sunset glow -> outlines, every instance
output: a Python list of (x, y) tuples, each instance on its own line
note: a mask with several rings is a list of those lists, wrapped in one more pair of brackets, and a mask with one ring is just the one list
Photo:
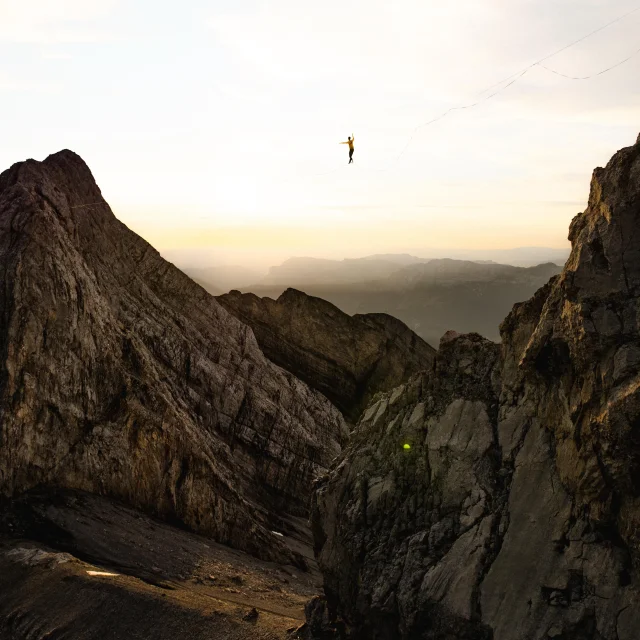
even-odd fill
[[(486, 88), (632, 8), (628, 0), (580, 2), (471, 0), (453, 3), (332, 1), (304, 6), (294, 1), (192, 2), (178, 10), (174, 3), (118, 0), (14, 3), (2, 0), (0, 94), (9, 123), (0, 153), (3, 168), (26, 155), (39, 159), (62, 148), (72, 148), (89, 163), (117, 216), (163, 251), (209, 249), (211, 258), (269, 255), (269, 261), (295, 255), (358, 256), (377, 251), (413, 251), (436, 247), (567, 246), (566, 229), (572, 217), (584, 208), (593, 165), (637, 136), (639, 56), (601, 76), (585, 82), (568, 80), (536, 67), (496, 97), (471, 110), (454, 112), (430, 126), (415, 129), (450, 107), (474, 102)], [(558, 72), (577, 75), (594, 73), (632, 53), (640, 23), (638, 12), (546, 62)], [(348, 167), (346, 146), (337, 144), (353, 132), (356, 136), (355, 164)]]

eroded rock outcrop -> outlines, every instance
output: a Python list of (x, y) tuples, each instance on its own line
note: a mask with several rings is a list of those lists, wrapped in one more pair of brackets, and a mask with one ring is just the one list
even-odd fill
[(363, 410), (376, 393), (393, 389), (421, 370), (430, 368), (436, 351), (400, 321), (386, 314), (369, 314), (349, 316), (330, 303), (293, 289), (288, 289), (276, 300), (233, 291), (217, 298), (224, 307), (252, 328), (260, 346), (267, 357), (328, 397), (351, 420), (357, 420)]
[(564, 270), (527, 302), (516, 306), (501, 327), (502, 347), (472, 336), (446, 335), (432, 370), (388, 394), (367, 410), (345, 452), (317, 488), (313, 513), (314, 533), (328, 601), (334, 613), (343, 617), (353, 638), (388, 639), (492, 638), (496, 640), (633, 640), (640, 627), (640, 315), (640, 143), (617, 153), (606, 168), (594, 171), (588, 208), (571, 225), (572, 254)]
[(57, 485), (112, 496), (153, 514), (183, 523), (218, 540), (262, 556), (290, 560), (290, 551), (273, 534), (283, 513), (306, 514), (311, 480), (339, 451), (345, 427), (341, 414), (320, 394), (266, 360), (249, 328), (230, 315), (209, 295), (114, 217), (82, 159), (66, 150), (40, 163), (27, 160), (0, 174), (0, 395), (0, 495), (13, 496), (38, 485)]

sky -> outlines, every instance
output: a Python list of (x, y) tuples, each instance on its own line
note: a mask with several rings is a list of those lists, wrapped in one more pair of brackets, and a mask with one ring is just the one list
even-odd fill
[[(634, 143), (640, 129), (640, 55), (591, 80), (569, 80), (536, 66), (499, 94), (473, 108), (456, 111), (429, 125), (422, 126), (451, 107), (470, 104), (504, 86), (490, 87), (634, 8), (636, 0), (327, 0), (321, 2), (234, 0), (170, 2), (163, 0), (0, 0), (0, 169), (29, 157), (39, 159), (66, 147), (84, 157), (117, 217), (164, 253), (194, 264), (273, 265), (291, 256), (357, 257), (373, 253), (458, 249), (493, 249), (523, 246), (568, 247), (567, 232), (572, 217), (586, 206), (592, 169), (606, 163), (615, 150)], [(594, 75), (631, 55), (639, 47), (640, 10), (544, 62), (550, 69), (572, 76)], [(348, 166), (347, 146), (338, 143), (355, 134), (355, 164)]]

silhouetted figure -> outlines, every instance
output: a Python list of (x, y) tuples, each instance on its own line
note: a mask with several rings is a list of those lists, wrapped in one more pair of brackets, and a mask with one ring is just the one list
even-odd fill
[(348, 137), (348, 141), (339, 143), (342, 144), (348, 144), (349, 146), (349, 164), (353, 163), (354, 143), (354, 137), (352, 133), (352, 137)]

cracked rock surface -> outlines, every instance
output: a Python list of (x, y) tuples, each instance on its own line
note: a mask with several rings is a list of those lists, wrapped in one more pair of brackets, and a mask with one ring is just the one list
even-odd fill
[(277, 300), (234, 291), (216, 298), (226, 309), (252, 328), (260, 346), (267, 357), (328, 397), (351, 421), (355, 422), (377, 392), (390, 391), (421, 370), (430, 368), (436, 351), (400, 321), (386, 314), (367, 314), (350, 316), (328, 302), (293, 289), (287, 289)]
[(605, 168), (594, 171), (588, 208), (571, 223), (572, 254), (564, 270), (530, 300), (516, 306), (501, 326), (501, 346), (474, 335), (445, 334), (432, 369), (384, 396), (367, 409), (346, 449), (317, 486), (312, 513), (315, 543), (332, 617), (341, 617), (351, 638), (386, 639), (633, 640), (640, 629), (640, 180), (640, 142), (617, 153)]
[(106, 495), (259, 556), (282, 561), (303, 562), (270, 532), (283, 530), (285, 517), (307, 515), (311, 482), (339, 451), (346, 427), (341, 415), (323, 396), (267, 360), (258, 347), (251, 329), (226, 312), (214, 299), (114, 217), (85, 163), (74, 153), (64, 150), (41, 163), (32, 160), (15, 165), (0, 176), (0, 496), (11, 497), (40, 485), (53, 485)]

